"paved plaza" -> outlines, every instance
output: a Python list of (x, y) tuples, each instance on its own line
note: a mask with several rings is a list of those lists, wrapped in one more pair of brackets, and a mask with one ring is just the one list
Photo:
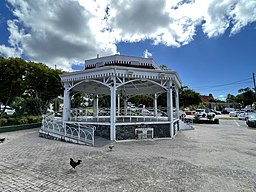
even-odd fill
[[(54, 191), (87, 191), (98, 192), (123, 191), (154, 192), (158, 191), (197, 192), (217, 192), (256, 191), (256, 130), (248, 129), (242, 121), (230, 120), (221, 120), (219, 125), (210, 125), (202, 124), (194, 125), (194, 130), (180, 131), (174, 139), (165, 139), (141, 141), (130, 141), (113, 143), (114, 147), (112, 151), (109, 151), (108, 146), (96, 142), (97, 147), (92, 147), (74, 144), (42, 138), (38, 136), (38, 129), (34, 129), (4, 133), (0, 133), (0, 138), (6, 137), (6, 141), (0, 144), (0, 191), (18, 191)], [(76, 167), (75, 171), (70, 168), (69, 161), (70, 156), (75, 160), (82, 159), (82, 164)]]

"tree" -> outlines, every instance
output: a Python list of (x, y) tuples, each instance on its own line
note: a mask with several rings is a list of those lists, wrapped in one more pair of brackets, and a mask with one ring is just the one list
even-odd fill
[(153, 98), (148, 95), (136, 95), (129, 99), (129, 101), (130, 101), (136, 105), (137, 106), (139, 106), (141, 104), (146, 106), (147, 107), (152, 107), (153, 105)]
[(236, 97), (234, 95), (230, 94), (228, 94), (226, 98), (226, 102), (229, 103), (235, 103), (236, 101)]
[(16, 97), (22, 95), (25, 89), (24, 78), (25, 73), (27, 65), (27, 64), (23, 59), (15, 58), (10, 58), (6, 59), (0, 56), (0, 100), (3, 104), (5, 106), (9, 105), (15, 98)]
[(200, 94), (196, 92), (195, 91), (190, 89), (186, 86), (184, 87), (183, 87), (179, 90), (179, 94), (180, 106), (185, 107), (183, 108), (188, 107), (192, 105), (197, 105), (201, 103), (202, 102)]
[(239, 93), (236, 97), (236, 99), (235, 99), (237, 103), (243, 103), (244, 106), (251, 105), (253, 104), (254, 100), (254, 93), (252, 89), (248, 87), (247, 88), (241, 89), (238, 91)]
[(34, 104), (37, 114), (42, 114), (46, 113), (47, 109), (49, 106), (50, 102), (58, 96), (63, 93), (63, 89), (61, 83), (59, 75), (61, 74), (61, 71), (52, 69), (41, 63), (39, 63), (29, 62), (25, 77), (26, 86), (26, 94), (28, 94), (33, 100)]

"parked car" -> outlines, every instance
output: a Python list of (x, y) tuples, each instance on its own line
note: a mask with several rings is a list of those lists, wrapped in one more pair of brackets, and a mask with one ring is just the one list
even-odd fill
[(129, 110), (133, 112), (135, 112), (139, 109), (133, 105), (131, 106), (127, 106), (127, 110)]
[(195, 116), (203, 117), (207, 117), (207, 115), (212, 115), (210, 116), (215, 117), (215, 113), (212, 112), (208, 109), (196, 109)]
[[(1, 115), (3, 113), (5, 115), (14, 115), (16, 111), (14, 110), (16, 109), (11, 108), (13, 107), (7, 106), (6, 107), (3, 105), (1, 105), (1, 110), (0, 108), (1, 112)], [(3, 108), (5, 107), (5, 109)], [(4, 109), (4, 113), (3, 111)]]
[(238, 116), (239, 120), (246, 120), (251, 113), (245, 112), (241, 112)]
[(216, 111), (218, 110), (211, 109), (212, 110), (209, 110), (217, 115), (221, 115), (221, 111)]
[(145, 116), (153, 116), (154, 114), (154, 113), (144, 108), (143, 110), (142, 108), (140, 115)]
[(247, 123), (248, 127), (256, 127), (256, 113), (253, 113), (249, 114), (246, 120), (246, 125)]
[(231, 111), (229, 114), (230, 117), (238, 117), (239, 113), (236, 111)]

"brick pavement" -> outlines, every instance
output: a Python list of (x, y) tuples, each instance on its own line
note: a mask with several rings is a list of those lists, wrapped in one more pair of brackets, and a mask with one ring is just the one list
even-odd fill
[[(220, 125), (194, 125), (194, 130), (180, 132), (175, 139), (169, 139), (142, 141), (116, 142), (113, 151), (108, 151), (108, 146), (98, 147), (92, 147), (67, 143), (38, 137), (38, 129), (18, 131), (17, 132), (1, 133), (0, 137), (7, 137), (6, 142), (0, 144), (0, 191), (97, 191), (178, 191), (189, 191), (187, 192), (198, 191), (204, 192), (211, 191), (256, 191), (256, 130), (248, 129), (242, 126), (238, 127), (235, 122), (222, 120)], [(69, 167), (69, 157), (76, 159), (82, 159), (82, 164), (76, 168), (76, 172)]]

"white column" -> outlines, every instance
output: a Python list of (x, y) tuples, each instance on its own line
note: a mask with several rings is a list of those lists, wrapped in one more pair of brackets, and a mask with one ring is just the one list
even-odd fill
[(175, 97), (176, 95), (175, 99), (177, 114), (178, 119), (179, 117), (179, 91), (178, 87), (175, 87), (175, 93), (176, 93)]
[(110, 89), (111, 89), (111, 105), (110, 122), (110, 140), (116, 140), (116, 129), (115, 125), (116, 119), (116, 79), (117, 78), (113, 77), (113, 84)]
[(172, 82), (170, 79), (167, 84), (167, 107), (168, 117), (168, 121), (170, 121), (170, 137), (171, 137), (175, 136), (172, 134), (174, 134), (173, 127), (174, 129), (173, 122), (173, 105), (172, 90)]
[(127, 116), (127, 103), (128, 99), (126, 95), (124, 101), (124, 115)]
[(157, 93), (155, 93), (154, 96), (154, 115), (157, 116)]
[(63, 103), (64, 101), (63, 112), (63, 122), (66, 121), (70, 120), (69, 119), (71, 105), (69, 104), (71, 103), (70, 100), (69, 83), (67, 82), (65, 82), (64, 85), (64, 99)]
[(95, 96), (94, 94), (93, 106), (93, 110), (94, 116), (98, 116), (98, 94), (96, 94)]
[(118, 103), (118, 107), (117, 116), (120, 116), (120, 94), (118, 94), (118, 101), (117, 99)]
[[(179, 104), (179, 89), (176, 85), (175, 89), (176, 97), (175, 96), (176, 101), (175, 99), (176, 104), (177, 116), (179, 120), (180, 113), (179, 112), (179, 107), (180, 109)], [(179, 130), (179, 125), (180, 127), (179, 122), (180, 121), (176, 122), (178, 123), (177, 126), (177, 130)]]

